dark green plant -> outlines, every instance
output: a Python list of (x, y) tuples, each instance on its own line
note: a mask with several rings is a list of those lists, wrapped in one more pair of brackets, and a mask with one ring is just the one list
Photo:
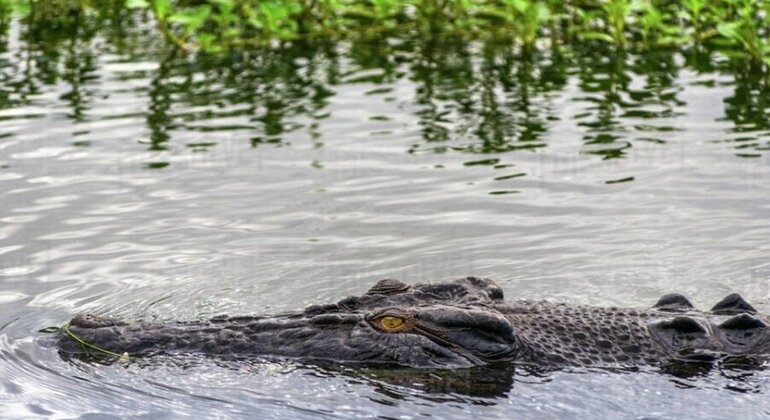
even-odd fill
[(607, 0), (600, 3), (599, 8), (577, 9), (576, 13), (584, 22), (589, 23), (587, 27), (581, 28), (581, 36), (585, 39), (592, 39), (605, 41), (613, 44), (622, 49), (626, 47), (627, 43), (626, 32), (626, 23), (631, 15), (632, 6), (629, 0)]
[(679, 11), (679, 15), (682, 19), (683, 23), (687, 23), (690, 29), (690, 35), (695, 42), (700, 42), (704, 37), (703, 27), (705, 15), (707, 12), (707, 4), (706, 0), (682, 0), (682, 6), (683, 10)]
[(681, 44), (687, 40), (683, 33), (680, 25), (673, 19), (677, 16), (664, 6), (658, 6), (654, 0), (645, 0), (637, 3), (639, 28), (641, 33), (642, 41), (642, 46), (647, 47), (657, 45)]
[(509, 28), (521, 44), (526, 49), (531, 49), (537, 41), (542, 29), (549, 21), (551, 17), (549, 8), (545, 3), (528, 0), (502, 0), (496, 4), (489, 4), (481, 10), (486, 15), (495, 17), (501, 21), (505, 27)]
[(684, 0), (677, 2), (658, 0), (585, 0), (570, 2), (554, 0), (0, 0), (0, 21), (7, 21), (11, 15), (24, 16), (28, 25), (47, 30), (67, 24), (69, 17), (99, 14), (110, 8), (118, 8), (151, 20), (168, 43), (184, 50), (202, 50), (206, 52), (221, 52), (250, 45), (306, 40), (321, 37), (332, 39), (350, 39), (365, 34), (380, 36), (461, 36), (467, 39), (509, 38), (514, 40), (523, 51), (533, 51), (546, 44), (539, 41), (547, 39), (552, 49), (571, 48), (575, 42), (603, 41), (618, 49), (642, 50), (661, 45), (720, 47), (731, 56), (744, 56), (755, 63), (768, 64), (768, 29), (770, 25), (770, 0)]
[(759, 17), (760, 11), (757, 6), (762, 5), (766, 8), (768, 6), (762, 2), (755, 2), (751, 0), (741, 0), (736, 9), (737, 15), (736, 20), (722, 23), (718, 25), (717, 30), (724, 38), (734, 45), (742, 47), (741, 51), (732, 51), (731, 54), (743, 54), (748, 56), (754, 62), (770, 66), (770, 43), (767, 38), (767, 26), (770, 21), (766, 15), (762, 18)]

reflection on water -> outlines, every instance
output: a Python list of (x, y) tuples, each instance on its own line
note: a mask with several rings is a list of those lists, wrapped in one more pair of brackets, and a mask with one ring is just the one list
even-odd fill
[(751, 158), (762, 157), (762, 152), (770, 150), (770, 122), (767, 117), (770, 110), (770, 90), (768, 78), (745, 70), (736, 76), (736, 85), (733, 95), (725, 99), (725, 118), (735, 124), (734, 131), (740, 135), (732, 140), (738, 150), (737, 155), (742, 157)]
[[(462, 401), (475, 404), (490, 405), (497, 405), (496, 398), (505, 397), (518, 388), (527, 384), (545, 384), (552, 381), (554, 377), (553, 372), (526, 365), (499, 364), (488, 366), (457, 370), (413, 369), (398, 368), (382, 369), (351, 367), (344, 369), (337, 367), (320, 367), (322, 371), (334, 376), (342, 375), (352, 380), (366, 383), (377, 391), (395, 399), (404, 400), (417, 394), (434, 401)], [(675, 362), (658, 368), (649, 367), (614, 369), (590, 369), (572, 368), (560, 374), (570, 373), (577, 375), (595, 374), (602, 375), (661, 375), (666, 378), (675, 386), (690, 389), (695, 389), (703, 385), (704, 380), (711, 380), (710, 386), (740, 393), (756, 393), (763, 392), (764, 378), (760, 367), (755, 364), (727, 363), (694, 363)]]
[[(369, 102), (404, 101), (406, 92), (413, 100), (404, 102), (418, 119), (421, 141), (410, 147), (411, 152), (425, 151), (493, 154), (543, 148), (558, 135), (552, 131), (560, 122), (575, 121), (584, 145), (579, 152), (610, 159), (625, 157), (638, 142), (667, 143), (658, 133), (680, 130), (676, 122), (689, 105), (680, 96), (683, 87), (680, 73), (730, 74), (734, 94), (725, 98), (722, 118), (731, 121), (742, 135), (734, 140), (739, 156), (756, 157), (769, 146), (761, 131), (767, 131), (767, 79), (748, 67), (717, 60), (716, 54), (698, 50), (687, 56), (666, 49), (633, 55), (599, 44), (579, 47), (574, 55), (555, 50), (523, 54), (504, 41), (470, 42), (454, 38), (403, 39), (371, 36), (340, 45), (322, 41), (296, 43), (216, 57), (189, 58), (178, 53), (164, 53), (137, 21), (137, 33), (120, 33), (113, 21), (136, 19), (122, 11), (94, 16), (80, 16), (73, 11), (74, 17), (59, 17), (51, 30), (12, 21), (10, 35), (3, 39), (4, 63), (2, 109), (25, 105), (47, 85), (61, 86), (57, 98), (66, 115), (76, 122), (95, 121), (102, 116), (93, 114), (101, 98), (93, 86), (101, 84), (102, 57), (106, 51), (127, 55), (127, 62), (150, 57), (156, 65), (120, 75), (128, 90), (144, 96), (150, 103), (141, 112), (146, 116), (149, 150), (165, 151), (173, 132), (218, 133), (236, 132), (253, 146), (285, 143), (285, 133), (303, 129), (311, 140), (322, 144), (321, 122), (335, 112), (331, 99), (341, 87), (367, 86), (360, 93), (371, 97)], [(393, 132), (394, 119), (386, 115), (370, 115), (372, 135)], [(216, 145), (217, 141), (185, 143), (192, 151), (203, 151)], [(150, 78), (150, 86), (131, 88), (131, 80)], [(703, 86), (721, 84), (717, 80)]]
[(85, 310), (126, 319), (165, 320), (206, 318), (218, 314), (276, 313), (363, 292), (377, 279), (389, 277), (415, 282), (477, 275), (497, 279), (511, 299), (530, 298), (602, 305), (649, 306), (666, 292), (680, 291), (704, 308), (730, 292), (739, 292), (768, 313), (770, 298), (770, 183), (767, 78), (707, 50), (618, 52), (599, 43), (523, 54), (502, 39), (478, 42), (438, 37), (363, 36), (340, 44), (316, 40), (212, 56), (186, 56), (166, 50), (149, 23), (124, 11), (101, 8), (99, 13), (43, 16), (45, 31), (15, 19), (0, 38), (0, 411), (16, 417), (85, 415), (287, 417), (469, 417), (681, 417), (768, 416), (768, 373), (727, 366), (706, 369), (691, 365), (631, 373), (596, 371), (538, 373), (511, 367), (451, 372), (383, 370), (301, 365), (279, 361), (148, 360), (124, 366), (61, 361), (54, 350), (41, 344), (37, 331)]

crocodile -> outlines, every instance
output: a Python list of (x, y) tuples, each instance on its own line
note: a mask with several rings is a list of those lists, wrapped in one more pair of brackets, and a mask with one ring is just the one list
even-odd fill
[(410, 285), (391, 279), (381, 280), (361, 296), (348, 297), (336, 303), (311, 306), (301, 311), (273, 316), (219, 316), (203, 321), (154, 323), (129, 323), (88, 314), (75, 316), (60, 332), (56, 342), (62, 355), (104, 354), (139, 356), (188, 353), (241, 357), (267, 357), (427, 368), (461, 368), (503, 363), (512, 363), (546, 367), (628, 367), (664, 365), (674, 362), (716, 362), (735, 359), (762, 366), (770, 352), (770, 336), (767, 317), (761, 315), (739, 295), (732, 293), (707, 312), (697, 310), (682, 294), (666, 294), (650, 309), (580, 306), (542, 301), (505, 302), (502, 289), (493, 281), (474, 276), (447, 282)]

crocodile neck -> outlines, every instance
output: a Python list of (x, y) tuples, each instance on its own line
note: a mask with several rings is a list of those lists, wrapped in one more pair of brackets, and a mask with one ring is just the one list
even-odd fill
[(634, 365), (657, 364), (664, 358), (669, 356), (664, 348), (656, 343), (647, 326), (651, 314), (646, 311), (631, 309), (585, 307), (545, 302), (532, 302), (525, 301), (496, 306), (513, 325), (519, 345), (517, 361), (527, 363), (581, 366)]

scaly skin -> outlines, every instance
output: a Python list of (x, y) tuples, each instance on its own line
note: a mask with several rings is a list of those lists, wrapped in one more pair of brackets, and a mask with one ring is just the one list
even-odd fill
[(207, 321), (132, 325), (91, 315), (80, 315), (71, 320), (66, 333), (61, 333), (58, 341), (61, 353), (82, 355), (84, 348), (71, 335), (93, 346), (115, 353), (142, 356), (164, 353), (198, 353), (227, 356), (271, 356), (344, 362), (380, 363), (416, 367), (468, 367), (503, 362), (525, 363), (548, 368), (572, 366), (622, 367), (665, 364), (675, 361), (715, 361), (735, 357), (759, 363), (770, 353), (770, 337), (767, 320), (737, 295), (730, 295), (708, 312), (697, 312), (682, 295), (666, 295), (651, 309), (645, 310), (575, 306), (545, 302), (504, 302), (502, 290), (491, 280), (470, 277), (446, 283), (409, 285), (393, 280), (381, 280), (363, 296), (346, 298), (336, 304), (312, 306), (301, 312), (270, 317), (217, 317)]

